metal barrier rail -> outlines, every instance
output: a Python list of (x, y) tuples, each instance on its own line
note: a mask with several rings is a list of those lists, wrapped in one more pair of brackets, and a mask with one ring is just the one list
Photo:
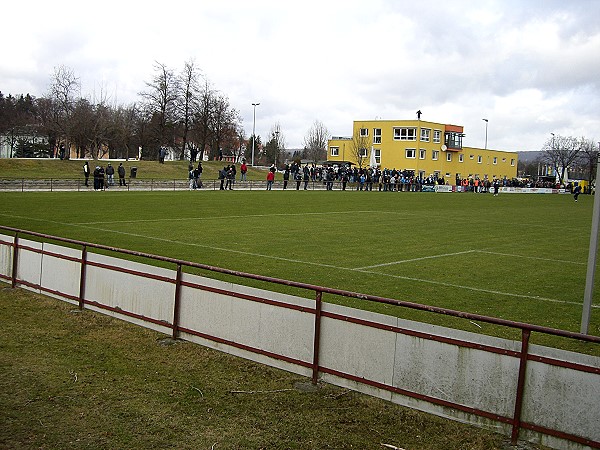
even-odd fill
[[(52, 192), (69, 191), (93, 191), (93, 180), (88, 181), (88, 187), (83, 180), (78, 178), (59, 178), (39, 179), (21, 178), (19, 179), (0, 179), (0, 191), (17, 191), (21, 192), (32, 191), (48, 191)], [(119, 186), (118, 179), (106, 190), (123, 191), (169, 191), (190, 190), (188, 179), (149, 179), (127, 178), (125, 186)], [(314, 181), (310, 180), (304, 189), (305, 182), (301, 181), (299, 185), (296, 181), (290, 180), (286, 186), (286, 190), (327, 190), (326, 181)], [(233, 190), (266, 190), (266, 180), (251, 180), (245, 181), (235, 180)], [(344, 188), (342, 181), (332, 181), (330, 190), (343, 190), (354, 191), (359, 190), (359, 182), (348, 182)], [(202, 179), (203, 187), (196, 190), (221, 190), (221, 179)], [(284, 190), (284, 180), (276, 180), (273, 184), (273, 190)], [(378, 185), (373, 183), (371, 187), (371, 191), (379, 191)], [(419, 192), (420, 190), (410, 190), (406, 189), (394, 192)], [(364, 192), (370, 191), (365, 184)]]
[[(180, 331), (249, 351), (261, 354), (312, 369), (312, 382), (317, 384), (319, 372), (329, 374), (435, 404), (452, 408), (511, 425), (511, 441), (516, 445), (520, 429), (526, 429), (575, 442), (595, 448), (600, 448), (599, 442), (521, 421), (521, 414), (527, 361), (534, 361), (584, 372), (600, 375), (600, 368), (529, 354), (530, 333), (535, 332), (599, 344), (600, 337), (454, 310), (304, 283), (227, 269), (184, 260), (44, 234), (0, 225), (0, 230), (14, 234), (14, 242), (0, 241), (0, 245), (13, 247), (12, 275), (8, 276), (0, 274), (0, 278), (10, 281), (13, 288), (22, 285), (48, 292), (43, 286), (31, 284), (17, 279), (19, 248), (81, 263), (79, 298), (75, 298), (59, 292), (50, 292), (78, 302), (80, 310), (86, 304), (156, 324), (157, 320), (119, 309), (119, 310), (85, 299), (85, 274), (87, 265), (100, 265), (87, 261), (87, 253), (90, 248), (175, 264), (177, 269), (175, 280), (146, 273), (140, 273), (103, 265), (107, 269), (124, 271), (135, 275), (158, 279), (175, 284), (173, 323), (158, 323), (172, 330), (173, 338), (177, 338)], [(510, 418), (428, 396), (346, 374), (319, 365), (320, 322), (322, 317), (346, 321), (430, 340), (511, 356), (519, 359), (519, 365), (514, 415)], [(293, 287), (314, 292), (315, 308), (300, 308), (303, 312), (314, 313), (313, 359), (312, 363), (291, 359), (250, 347), (240, 343), (226, 341), (191, 330), (179, 326), (180, 295), (182, 286), (215, 292), (215, 288), (182, 282), (183, 267), (190, 267), (252, 280)], [(521, 330), (521, 348), (519, 352), (410, 330), (322, 311), (323, 294), (329, 294), (424, 311)], [(18, 238), (23, 235), (71, 244), (82, 247), (82, 258), (73, 258), (21, 245)], [(292, 306), (266, 299), (239, 293), (225, 292), (229, 295), (288, 308)]]

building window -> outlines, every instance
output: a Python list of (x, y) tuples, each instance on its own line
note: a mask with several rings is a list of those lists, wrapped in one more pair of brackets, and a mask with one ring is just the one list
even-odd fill
[(394, 140), (407, 140), (412, 141), (416, 140), (416, 128), (394, 128)]
[(472, 154), (468, 157), (472, 160), (474, 159), (474, 155)]
[(464, 154), (460, 153), (462, 154), (459, 154), (459, 161), (460, 163), (464, 162)]
[(434, 130), (433, 133), (433, 142), (436, 143), (440, 143), (441, 141), (441, 130)]
[(419, 159), (423, 160), (426, 159), (426, 150), (424, 149), (420, 149), (419, 155)]
[(368, 156), (368, 152), (367, 148), (360, 148), (359, 155), (362, 158), (366, 158)]
[(432, 152), (432, 160), (438, 160), (439, 152), (440, 151), (434, 150)]
[(339, 156), (339, 147), (330, 147), (330, 153), (332, 157), (336, 157)]
[(420, 141), (429, 142), (431, 130), (426, 128), (422, 128), (421, 131)]
[(414, 159), (416, 155), (416, 149), (406, 149), (406, 158), (409, 159)]
[(368, 137), (368, 129), (366, 128), (361, 128), (360, 131), (360, 136), (363, 137)]
[(505, 163), (506, 163), (506, 158), (502, 158), (502, 162)]
[(381, 129), (377, 128), (374, 128), (373, 131), (373, 143), (376, 144), (380, 144), (381, 142)]
[(496, 165), (497, 163), (497, 157), (493, 157), (493, 164)]
[(374, 149), (375, 153), (375, 159), (377, 164), (380, 164), (381, 162), (381, 149)]
[(482, 162), (482, 156), (480, 155), (478, 155), (477, 160), (477, 161), (480, 165)]
[(515, 159), (511, 159), (511, 166), (514, 166), (515, 164)]
[(446, 152), (446, 159), (448, 162), (452, 161), (452, 153), (448, 152), (447, 154)]
[(462, 139), (465, 135), (462, 133), (450, 132), (446, 132), (445, 135), (445, 144), (446, 144), (448, 148), (461, 149), (462, 147)]

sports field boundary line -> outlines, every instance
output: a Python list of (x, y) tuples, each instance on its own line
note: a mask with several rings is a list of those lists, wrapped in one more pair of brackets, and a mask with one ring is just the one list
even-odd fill
[(472, 253), (478, 250), (467, 250), (463, 251), (443, 254), (433, 255), (422, 257), (396, 261), (392, 262), (373, 265), (355, 268), (354, 270), (361, 270), (374, 268), (387, 266), (406, 263), (409, 262), (414, 262), (423, 260), (440, 258), (448, 256), (453, 256), (467, 254)]

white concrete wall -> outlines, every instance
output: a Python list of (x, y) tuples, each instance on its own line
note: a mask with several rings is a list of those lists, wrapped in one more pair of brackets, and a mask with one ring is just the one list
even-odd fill
[[(42, 260), (41, 271), (41, 286), (47, 289), (60, 292), (60, 293), (77, 297), (79, 296), (80, 275), (81, 265), (78, 261), (70, 261), (44, 253)], [(80, 249), (67, 248), (49, 243), (44, 243), (43, 248), (44, 252), (59, 254), (80, 260), (82, 252)]]
[[(519, 364), (518, 358), (431, 340), (323, 316), (321, 322), (320, 364), (322, 380), (425, 411), (509, 433), (511, 426), (447, 407), (328, 373), (333, 372), (349, 375), (363, 380), (511, 418), (514, 412)], [(180, 301), (180, 327), (200, 333), (207, 337), (181, 332), (182, 338), (245, 358), (307, 376), (311, 376), (310, 364), (313, 360), (314, 300), (239, 285), (184, 273), (182, 281), (225, 291), (220, 293), (182, 286)], [(170, 335), (174, 312), (176, 271), (89, 252), (87, 261), (133, 272), (127, 273), (89, 264), (86, 270), (85, 299), (162, 322), (166, 325), (152, 323), (97, 307), (90, 308)], [(521, 421), (600, 441), (600, 376), (537, 362), (528, 361)], [(19, 279), (56, 292), (55, 296), (68, 295), (77, 297), (79, 293), (80, 263), (20, 248), (17, 273)], [(514, 351), (521, 350), (518, 342), (420, 323), (332, 304), (323, 303), (323, 312), (438, 336)], [(600, 358), (533, 345), (529, 353), (600, 368)], [(567, 449), (584, 448), (580, 445), (521, 429), (521, 436), (548, 446)], [(10, 277), (12, 268), (12, 247), (0, 245), (0, 271)], [(43, 244), (44, 251), (80, 258), (82, 251), (51, 244)], [(237, 297), (226, 292), (258, 297), (309, 310), (290, 309)], [(255, 350), (302, 361), (303, 366), (260, 354)], [(20, 245), (42, 249), (42, 244), (19, 238)], [(1, 240), (11, 243), (12, 237), (0, 236)], [(163, 278), (159, 280), (140, 274), (146, 273)], [(239, 348), (226, 342), (241, 344), (247, 348)]]
[[(41, 251), (42, 247), (41, 243), (21, 238), (18, 239), (19, 246), (29, 247), (26, 249), (20, 247), (17, 260), (17, 278), (22, 281), (38, 285), (40, 285), (41, 279), (42, 257), (41, 253), (30, 250), (29, 248), (39, 250)], [(39, 292), (37, 289), (27, 287), (25, 288)]]
[[(249, 300), (187, 287), (183, 287), (181, 296), (180, 327), (198, 331), (214, 337), (242, 344), (263, 351), (307, 362), (312, 362), (314, 325), (314, 315), (306, 312), (278, 307)], [(310, 300), (188, 274), (183, 274), (183, 281), (285, 303), (306, 308), (314, 308), (314, 302)], [(232, 346), (202, 338), (188, 333), (181, 333), (185, 339), (223, 351), (308, 376), (310, 372), (305, 368)]]
[[(173, 317), (175, 293), (175, 284), (143, 276), (134, 275), (88, 264), (86, 271), (85, 300), (91, 301), (164, 322), (168, 324), (173, 322)], [(89, 252), (86, 259), (90, 262), (168, 278), (174, 281), (176, 276), (176, 271)], [(168, 327), (143, 321), (105, 310), (100, 311), (161, 332), (172, 333)], [(99, 310), (96, 306), (90, 309)]]
[(14, 237), (0, 234), (0, 242), (3, 242), (0, 245), (0, 275), (6, 278), (3, 279), (12, 277), (12, 267), (13, 261), (12, 257), (13, 253), (13, 249), (10, 245), (14, 242)]

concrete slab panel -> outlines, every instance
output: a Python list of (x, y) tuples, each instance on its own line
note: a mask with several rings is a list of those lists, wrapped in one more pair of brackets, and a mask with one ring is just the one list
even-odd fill
[[(41, 252), (42, 248), (42, 244), (38, 242), (19, 238), (19, 246), (25, 246), (39, 251), (34, 251), (27, 249), (19, 248), (17, 266), (17, 279), (37, 285), (41, 284), (42, 257)], [(27, 290), (32, 290), (39, 293), (39, 289), (35, 289), (24, 286)]]
[[(533, 361), (529, 361), (527, 365), (526, 384), (524, 390), (524, 406), (522, 416), (523, 421), (544, 427), (584, 437), (595, 441), (600, 442), (600, 375), (589, 373), (578, 372), (568, 368), (553, 366)], [(596, 427), (588, 427), (591, 423), (596, 423)]]
[[(199, 289), (182, 287), (180, 326), (233, 342), (241, 342), (251, 347), (307, 362), (312, 361), (314, 315), (309, 313)], [(287, 295), (256, 289), (249, 290), (243, 286), (211, 280), (186, 274), (183, 280), (202, 285), (208, 285), (216, 289), (228, 289), (235, 292), (244, 292), (259, 298), (265, 298), (287, 304), (307, 305), (306, 299), (297, 298)]]
[(394, 386), (403, 389), (420, 394), (506, 416), (511, 416), (513, 412), (517, 381), (519, 360), (517, 358), (410, 336), (398, 334), (394, 370)]
[(14, 244), (14, 237), (6, 235), (0, 234), (0, 242), (3, 242), (0, 245), (0, 274), (7, 278), (12, 276), (13, 253), (13, 249), (9, 244)]
[[(145, 276), (139, 276), (95, 266), (87, 265), (86, 274), (85, 299), (95, 301), (113, 307), (154, 319), (172, 323), (173, 318), (175, 291), (175, 283), (158, 280)], [(93, 253), (88, 253), (88, 261), (167, 278), (175, 280), (176, 271)]]
[[(392, 385), (395, 350), (395, 333), (341, 320), (323, 317), (321, 324), (320, 366), (388, 385)], [(345, 315), (358, 319), (376, 322), (392, 326), (397, 324), (396, 318), (359, 310), (352, 309), (330, 304), (323, 304), (323, 311)]]
[[(46, 254), (42, 256), (42, 285), (46, 288), (64, 294), (79, 297), (80, 273), (81, 262), (77, 261), (73, 261)], [(44, 243), (43, 246), (44, 251), (74, 258), (81, 259), (82, 250), (55, 245), (50, 243)]]

